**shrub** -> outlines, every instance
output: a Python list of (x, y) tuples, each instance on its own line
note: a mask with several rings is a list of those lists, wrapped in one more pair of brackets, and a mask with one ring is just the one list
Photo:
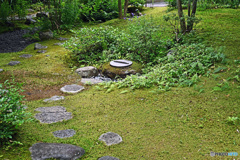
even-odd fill
[(7, 140), (12, 139), (13, 139), (13, 137), (17, 132), (19, 127), (25, 122), (30, 120), (31, 119), (27, 117), (31, 114), (25, 112), (24, 105), (20, 102), (23, 100), (23, 96), (22, 96), (17, 92), (21, 91), (21, 84), (13, 82), (11, 83), (5, 80), (4, 84), (0, 84), (0, 144), (4, 144)]
[(125, 58), (130, 60), (137, 61), (143, 63), (154, 62), (157, 58), (165, 56), (164, 51), (166, 50), (164, 44), (162, 39), (161, 41), (161, 35), (159, 26), (154, 24), (152, 19), (148, 20), (145, 16), (140, 18), (134, 18), (132, 23), (132, 19), (126, 20), (131, 23), (126, 31), (121, 31), (117, 28), (110, 27), (90, 28), (83, 28), (77, 31), (73, 31), (76, 36), (67, 41), (64, 46), (72, 52), (70, 57), (77, 63), (82, 63), (93, 64), (105, 62), (115, 59)]
[(204, 74), (208, 68), (216, 62), (224, 61), (225, 57), (221, 52), (221, 50), (215, 51), (213, 48), (209, 47), (208, 48), (201, 44), (195, 44), (189, 45), (183, 44), (185, 45), (178, 45), (172, 48), (167, 56), (158, 59), (159, 64), (152, 68), (145, 70), (145, 74), (140, 76), (134, 75), (128, 76), (123, 80), (117, 83), (119, 88), (124, 87), (129, 87), (133, 89), (145, 87), (150, 87), (156, 84), (161, 89), (167, 90), (170, 87), (179, 85), (182, 86), (191, 86), (199, 80), (198, 76)]
[(3, 1), (5, 2), (0, 3), (0, 14), (1, 22), (4, 23), (6, 22), (8, 17), (11, 13), (11, 8), (8, 2), (7, 1)]

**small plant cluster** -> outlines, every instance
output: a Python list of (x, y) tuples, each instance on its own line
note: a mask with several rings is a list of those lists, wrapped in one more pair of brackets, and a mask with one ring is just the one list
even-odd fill
[(199, 76), (204, 74), (210, 66), (217, 62), (223, 62), (225, 58), (224, 54), (209, 47), (206, 47), (202, 44), (193, 44), (189, 45), (183, 44), (185, 45), (178, 45), (170, 50), (167, 56), (158, 59), (159, 64), (152, 68), (146, 69), (144, 74), (140, 76), (136, 75), (127, 76), (124, 80), (118, 82), (117, 84), (119, 88), (124, 87), (129, 87), (132, 89), (147, 87), (151, 87), (154, 85), (158, 85), (160, 90), (169, 90), (170, 87), (175, 86), (191, 86), (199, 81)]
[(130, 60), (137, 61), (142, 63), (155, 62), (159, 58), (165, 56), (166, 50), (165, 44), (163, 40), (161, 40), (162, 36), (160, 30), (160, 26), (156, 25), (152, 23), (153, 19), (148, 19), (144, 17), (134, 18), (133, 23), (130, 23), (128, 29), (125, 31), (121, 31), (117, 28), (110, 27), (88, 28), (83, 28), (74, 32), (76, 36), (63, 45), (72, 52), (70, 55), (70, 59), (74, 60), (78, 64), (84, 63), (91, 64), (95, 64), (109, 61), (115, 59), (120, 59), (125, 58)]
[(31, 114), (26, 112), (24, 106), (21, 102), (22, 102), (23, 98), (24, 97), (19, 94), (19, 91), (23, 91), (21, 89), (21, 84), (18, 83), (5, 81), (4, 84), (0, 84), (0, 145), (7, 144), (8, 144), (9, 140), (12, 142), (13, 137), (18, 131), (18, 128), (25, 122), (30, 120), (29, 116)]

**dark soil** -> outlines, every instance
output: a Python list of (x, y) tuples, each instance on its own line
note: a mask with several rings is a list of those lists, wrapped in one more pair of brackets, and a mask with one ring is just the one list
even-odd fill
[(0, 53), (18, 52), (23, 50), (24, 49), (30, 44), (34, 43), (35, 41), (28, 38), (23, 38), (23, 34), (24, 35), (30, 32), (29, 31), (25, 29), (26, 30), (17, 30), (10, 32), (8, 32), (0, 34)]

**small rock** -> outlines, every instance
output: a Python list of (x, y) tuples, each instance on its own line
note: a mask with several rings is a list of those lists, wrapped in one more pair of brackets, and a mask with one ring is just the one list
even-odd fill
[(46, 53), (48, 51), (44, 50), (38, 50), (37, 53)]
[(59, 46), (63, 45), (63, 43), (54, 43), (54, 45), (58, 45)]
[(16, 65), (20, 63), (19, 61), (12, 61), (7, 64), (11, 66), (12, 66)]
[(83, 90), (84, 88), (84, 87), (79, 85), (73, 84), (71, 85), (67, 85), (61, 88), (60, 90), (65, 93), (77, 93)]
[(98, 159), (99, 160), (120, 160), (118, 158), (109, 156), (105, 156)]
[(116, 133), (111, 132), (107, 132), (107, 133), (101, 135), (99, 138), (100, 141), (104, 141), (108, 147), (109, 146), (115, 144), (117, 144), (121, 142), (122, 142), (122, 137), (120, 136)]
[(58, 37), (58, 40), (63, 41), (70, 39), (68, 38), (64, 38), (60, 37), (59, 39)]
[(83, 84), (95, 84), (103, 82), (104, 81), (96, 79), (90, 78), (82, 78), (81, 81)]
[(42, 44), (36, 43), (34, 47), (34, 50), (39, 49), (46, 49), (47, 47), (48, 46), (43, 46), (41, 45)]
[(83, 156), (85, 152), (85, 151), (83, 148), (69, 144), (53, 143), (37, 143), (33, 145), (29, 149), (31, 153), (31, 156), (32, 160), (44, 160), (50, 158), (55, 158), (63, 160), (76, 160)]
[(28, 12), (34, 12), (34, 10), (32, 9), (27, 9)]
[(52, 96), (51, 98), (43, 100), (45, 101), (43, 102), (50, 102), (54, 101), (63, 100), (65, 99), (64, 96)]
[(18, 57), (29, 58), (33, 56), (30, 54), (24, 54)]
[(73, 129), (70, 129), (66, 130), (61, 130), (53, 132), (53, 135), (56, 137), (60, 138), (64, 138), (73, 137), (71, 136), (75, 135), (75, 131)]
[(51, 55), (46, 55), (46, 57), (49, 57)]
[(5, 71), (2, 69), (0, 69), (0, 72)]
[(36, 17), (39, 18), (48, 18), (48, 15), (44, 12), (40, 12), (36, 14)]
[(42, 40), (48, 40), (53, 38), (53, 32), (51, 30), (47, 30), (49, 31), (41, 32), (39, 34), (39, 38)]
[(40, 111), (42, 113), (37, 113), (35, 116), (35, 118), (39, 120), (42, 123), (49, 123), (47, 124), (59, 122), (64, 120), (68, 120), (72, 118), (72, 114), (70, 112), (66, 112), (66, 109), (64, 107), (60, 106), (55, 106), (51, 107), (41, 107), (36, 109), (36, 111)]
[(84, 67), (76, 69), (76, 71), (75, 72), (79, 74), (81, 77), (86, 78), (90, 78), (98, 75), (98, 73), (97, 68), (96, 68), (92, 66), (86, 66), (88, 67)]
[(27, 18), (25, 22), (26, 25), (28, 25), (36, 23), (36, 21), (30, 18)]

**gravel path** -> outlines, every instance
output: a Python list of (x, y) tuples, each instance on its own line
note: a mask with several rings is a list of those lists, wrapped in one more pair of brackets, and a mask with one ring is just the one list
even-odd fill
[(34, 43), (34, 41), (32, 40), (26, 39), (28, 38), (23, 38), (23, 35), (29, 32), (28, 30), (15, 30), (17, 31), (8, 32), (0, 34), (0, 53), (17, 52), (21, 51), (26, 48), (29, 44)]

